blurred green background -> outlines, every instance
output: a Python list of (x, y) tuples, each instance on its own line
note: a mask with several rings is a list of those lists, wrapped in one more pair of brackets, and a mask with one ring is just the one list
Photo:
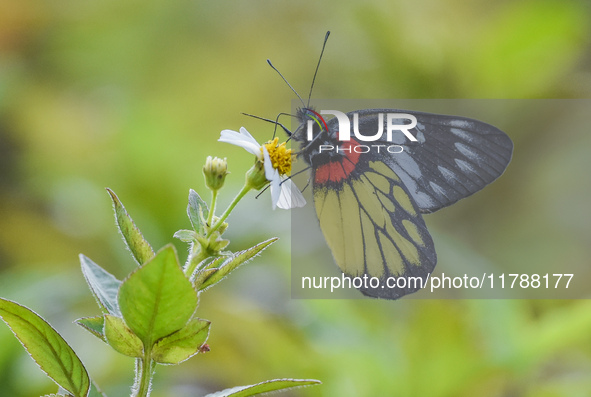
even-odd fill
[[(175, 230), (190, 226), (184, 211), (189, 187), (205, 195), (200, 169), (207, 155), (228, 157), (231, 172), (221, 202), (227, 205), (253, 160), (244, 150), (216, 142), (222, 129), (246, 126), (261, 142), (272, 134), (270, 125), (240, 115), (241, 111), (268, 117), (290, 110), (291, 93), (264, 61), (269, 57), (301, 94), (306, 96), (325, 31), (332, 31), (313, 95), (318, 98), (588, 98), (591, 92), (590, 13), (588, 1), (378, 1), (190, 1), (138, 0), (66, 1), (0, 0), (0, 296), (18, 301), (45, 317), (65, 336), (84, 361), (91, 375), (110, 397), (128, 395), (134, 365), (71, 322), (77, 318), (99, 313), (80, 273), (77, 255), (82, 252), (120, 278), (135, 268), (114, 226), (107, 186), (115, 190), (154, 248), (169, 243)], [(198, 396), (219, 389), (281, 377), (318, 378), (325, 384), (284, 395), (300, 396), (591, 396), (591, 302), (587, 300), (404, 300), (392, 302), (371, 300), (290, 300), (289, 212), (271, 211), (266, 193), (257, 200), (249, 195), (230, 218), (231, 249), (238, 250), (276, 234), (281, 241), (201, 298), (201, 317), (212, 320), (211, 351), (175, 367), (158, 367), (153, 396)], [(590, 263), (591, 137), (588, 130), (543, 129), (535, 136), (508, 131), (515, 143), (515, 157), (506, 174), (485, 192), (426, 220), (441, 251), (450, 250), (443, 235), (491, 261), (521, 261), (530, 267), (538, 261), (569, 262)], [(0, 324), (0, 396), (35, 396), (56, 391), (54, 385), (40, 372), (5, 326)], [(183, 257), (184, 244), (174, 242)], [(541, 126), (548, 114), (539, 114)]]

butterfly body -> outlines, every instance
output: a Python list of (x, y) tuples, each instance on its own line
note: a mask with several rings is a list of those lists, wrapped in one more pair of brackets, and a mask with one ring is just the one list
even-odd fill
[[(511, 159), (513, 144), (507, 135), (495, 127), (473, 119), (411, 111), (387, 109), (368, 109), (347, 113), (348, 120), (356, 120), (356, 130), (359, 134), (342, 141), (339, 132), (339, 122), (336, 117), (326, 121), (312, 108), (301, 108), (297, 113), (300, 124), (291, 137), (301, 145), (298, 155), (310, 166), (315, 207), (321, 228), (335, 261), (346, 276), (371, 278), (375, 281), (371, 285), (365, 282), (359, 290), (366, 295), (379, 298), (396, 299), (420, 289), (424, 286), (437, 261), (434, 244), (421, 214), (436, 211), (478, 191), (501, 175)], [(375, 136), (381, 122), (382, 132), (388, 129), (388, 120), (383, 114), (401, 114), (414, 116), (417, 124), (405, 134), (399, 131), (392, 134), (388, 141), (385, 134), (368, 143), (367, 137)]]

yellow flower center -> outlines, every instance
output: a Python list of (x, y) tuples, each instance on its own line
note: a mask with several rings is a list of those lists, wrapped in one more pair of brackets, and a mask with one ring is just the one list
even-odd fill
[(264, 144), (268, 152), (273, 168), (277, 169), (280, 175), (286, 175), (291, 172), (292, 158), (292, 149), (286, 149), (286, 143), (284, 142), (278, 145), (278, 138), (273, 138), (275, 139)]

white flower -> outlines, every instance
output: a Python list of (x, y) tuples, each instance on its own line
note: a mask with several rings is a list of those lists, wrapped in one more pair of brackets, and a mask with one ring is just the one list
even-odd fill
[(302, 194), (289, 177), (281, 176), (276, 168), (273, 167), (267, 148), (263, 145), (262, 150), (263, 150), (265, 175), (266, 179), (270, 181), (270, 187), (273, 206), (274, 210), (276, 206), (282, 209), (287, 209), (299, 207), (302, 207), (307, 203)]
[[(273, 209), (277, 207), (287, 209), (304, 206), (306, 201), (300, 191), (286, 174), (280, 174), (279, 170), (274, 166), (269, 149), (273, 152), (273, 155), (284, 156), (281, 160), (285, 161), (288, 155), (291, 162), (291, 150), (283, 150), (281, 151), (275, 150), (276, 140), (272, 141), (273, 145), (266, 144), (261, 146), (244, 127), (240, 127), (240, 132), (229, 130), (223, 130), (219, 141), (229, 143), (243, 148), (257, 157), (259, 161), (263, 162), (265, 177), (270, 183), (270, 187)], [(275, 157), (274, 160), (279, 160)]]
[(261, 149), (261, 147), (258, 143), (244, 127), (240, 127), (240, 133), (232, 130), (225, 130), (221, 131), (221, 136), (218, 141), (232, 144), (238, 146), (242, 147), (250, 153), (255, 155), (259, 160), (263, 160)]

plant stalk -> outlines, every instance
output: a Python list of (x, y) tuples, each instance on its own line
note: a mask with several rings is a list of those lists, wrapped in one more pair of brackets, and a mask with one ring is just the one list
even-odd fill
[(217, 195), (218, 191), (216, 190), (212, 190), (212, 200), (210, 209), (207, 221), (207, 224), (208, 226), (212, 224), (212, 222), (215, 210), (217, 199)]
[[(151, 359), (151, 349), (146, 349), (146, 351), (138, 364), (138, 368), (136, 368), (136, 393), (131, 397), (148, 397), (150, 393), (150, 389), (153, 372), (153, 362)], [(137, 370), (139, 369), (140, 373), (138, 375)]]
[(226, 210), (216, 222), (210, 229), (207, 235), (209, 237), (219, 228), (235, 207), (238, 203), (252, 188), (249, 184), (245, 184), (241, 190), (233, 200)]
[(195, 271), (198, 265), (204, 260), (210, 256), (202, 249), (196, 254), (198, 255), (194, 257), (192, 256), (190, 261), (187, 267), (184, 272), (187, 277), (191, 277)]

